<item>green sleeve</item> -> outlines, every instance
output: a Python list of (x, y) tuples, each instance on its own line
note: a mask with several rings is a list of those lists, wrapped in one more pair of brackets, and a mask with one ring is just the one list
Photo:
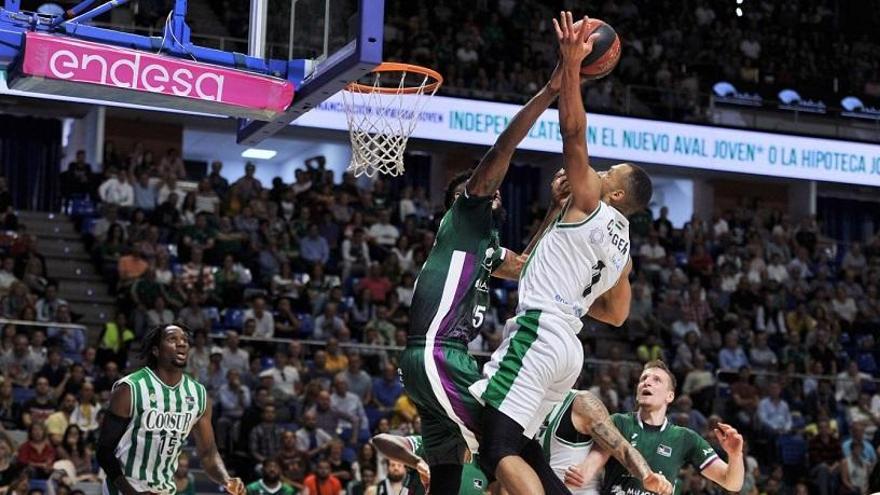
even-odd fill
[(713, 447), (701, 436), (692, 430), (688, 429), (686, 435), (687, 457), (687, 461), (700, 471), (704, 470), (707, 467), (713, 462), (717, 460), (718, 456)]
[(629, 428), (630, 420), (629, 422), (626, 414), (616, 413), (610, 416), (615, 426), (621, 433), (625, 435)]
[(454, 202), (447, 213), (446, 223), (459, 234), (465, 232), (458, 232), (461, 228), (466, 231), (477, 230), (483, 232), (487, 231), (491, 225), (492, 219), (492, 203), (494, 196), (483, 197), (469, 196), (465, 194), (461, 194)]

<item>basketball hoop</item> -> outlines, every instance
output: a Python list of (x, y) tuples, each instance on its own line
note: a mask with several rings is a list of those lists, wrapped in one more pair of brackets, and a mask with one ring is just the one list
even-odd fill
[(342, 91), (344, 108), (347, 116), (352, 148), (352, 156), (349, 169), (355, 176), (366, 175), (372, 178), (377, 172), (396, 177), (404, 172), (403, 157), (407, 142), (413, 132), (428, 98), (432, 97), (443, 82), (442, 76), (434, 70), (414, 65), (387, 62), (381, 64), (359, 81), (352, 82)]

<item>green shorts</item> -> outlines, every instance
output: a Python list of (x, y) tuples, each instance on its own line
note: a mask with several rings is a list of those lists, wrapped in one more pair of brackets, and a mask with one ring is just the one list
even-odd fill
[(465, 344), (456, 340), (435, 340), (429, 344), (424, 337), (411, 337), (400, 361), (400, 370), (405, 390), (416, 406), (421, 419), (426, 461), (429, 465), (448, 464), (464, 464), (466, 451), (476, 452), (478, 448), (476, 434), (479, 430), (483, 406), (468, 392), (468, 387), (482, 377), (478, 364), (469, 353)]

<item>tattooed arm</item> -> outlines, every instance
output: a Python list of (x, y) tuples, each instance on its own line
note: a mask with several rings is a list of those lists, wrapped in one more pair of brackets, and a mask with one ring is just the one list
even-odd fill
[(469, 195), (481, 197), (491, 196), (495, 194), (507, 173), (511, 159), (518, 145), (526, 136), (531, 128), (543, 113), (556, 98), (559, 92), (560, 80), (559, 70), (555, 70), (550, 81), (516, 114), (499, 136), (494, 145), (483, 157), (468, 182), (466, 191)]
[(590, 435), (598, 446), (607, 453), (613, 456), (635, 477), (641, 480), (644, 488), (649, 491), (663, 495), (668, 495), (672, 493), (672, 485), (666, 478), (653, 472), (645, 459), (620, 433), (615, 426), (604, 405), (599, 398), (589, 392), (582, 391), (577, 394), (572, 411), (572, 422), (576, 429), (582, 433)]

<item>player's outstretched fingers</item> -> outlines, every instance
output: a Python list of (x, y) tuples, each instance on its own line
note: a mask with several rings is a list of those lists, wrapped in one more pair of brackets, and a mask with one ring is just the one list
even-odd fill
[(586, 482), (583, 474), (581, 470), (578, 466), (569, 466), (564, 474), (564, 483), (569, 486), (576, 487), (578, 488), (583, 486)]

